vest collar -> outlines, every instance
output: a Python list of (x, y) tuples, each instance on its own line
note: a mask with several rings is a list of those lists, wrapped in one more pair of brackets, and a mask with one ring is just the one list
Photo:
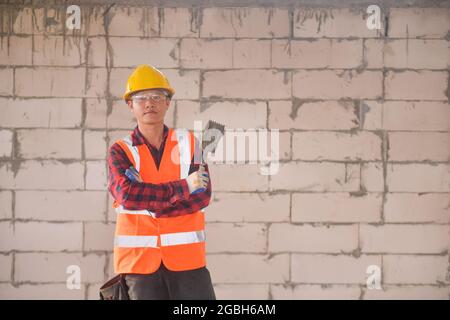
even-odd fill
[[(137, 125), (131, 134), (131, 137), (132, 145), (135, 146), (143, 144), (149, 144), (144, 137), (140, 131), (139, 130)], [(166, 141), (167, 135), (168, 137), (169, 128), (165, 125), (164, 124), (163, 133), (163, 142)]]

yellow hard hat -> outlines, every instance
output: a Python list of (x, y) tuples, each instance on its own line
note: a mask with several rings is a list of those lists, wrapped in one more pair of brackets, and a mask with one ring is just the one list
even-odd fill
[(133, 72), (128, 79), (125, 94), (124, 92), (123, 98), (128, 101), (130, 97), (133, 93), (140, 91), (150, 89), (164, 89), (168, 91), (171, 98), (174, 95), (175, 91), (170, 85), (168, 80), (164, 74), (159, 70), (153, 66), (145, 65), (139, 65)]

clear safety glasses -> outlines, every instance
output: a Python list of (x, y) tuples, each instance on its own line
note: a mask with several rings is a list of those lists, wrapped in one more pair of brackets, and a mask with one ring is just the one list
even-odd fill
[(168, 98), (168, 96), (164, 94), (154, 93), (150, 94), (146, 94), (138, 95), (132, 97), (132, 101), (139, 104), (143, 104), (147, 101), (152, 101), (158, 103), (162, 101), (167, 98)]

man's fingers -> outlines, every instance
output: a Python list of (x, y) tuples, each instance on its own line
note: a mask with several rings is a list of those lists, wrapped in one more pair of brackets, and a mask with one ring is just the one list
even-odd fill
[(204, 167), (200, 166), (200, 169), (197, 171), (200, 178), (207, 177), (209, 178), (209, 175), (207, 171), (205, 171)]
[(209, 182), (209, 178), (207, 177), (203, 177), (201, 178), (202, 182), (208, 183)]
[(198, 185), (203, 185), (203, 186), (208, 184), (209, 180), (209, 179), (208, 175), (202, 175), (198, 174), (196, 179), (195, 180), (195, 184)]
[(193, 188), (196, 190), (202, 188), (207, 188), (209, 181), (210, 181), (208, 172), (205, 171), (205, 169), (204, 165), (200, 165), (199, 170), (196, 172), (192, 174), (193, 181)]
[(196, 190), (200, 189), (201, 188), (207, 188), (209, 181), (209, 177), (208, 173), (203, 169), (205, 168), (201, 166), (198, 171), (194, 172), (187, 177), (186, 179), (188, 184), (189, 192), (192, 193)]

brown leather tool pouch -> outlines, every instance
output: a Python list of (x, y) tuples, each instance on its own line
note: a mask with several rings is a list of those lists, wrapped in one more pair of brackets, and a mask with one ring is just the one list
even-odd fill
[(129, 300), (128, 292), (128, 288), (125, 281), (125, 274), (119, 274), (106, 282), (100, 289), (100, 300)]

